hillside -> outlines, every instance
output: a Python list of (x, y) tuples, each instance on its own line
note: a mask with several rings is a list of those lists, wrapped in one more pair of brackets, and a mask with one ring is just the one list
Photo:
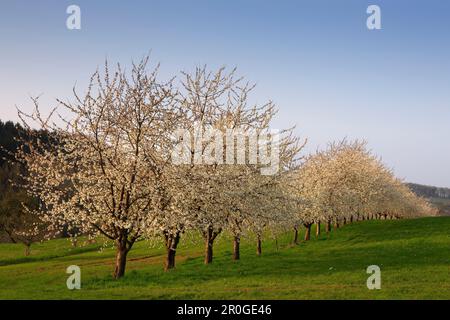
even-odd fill
[(408, 187), (416, 194), (427, 199), (431, 203), (439, 209), (441, 215), (450, 215), (450, 188), (442, 188), (433, 186), (429, 186), (412, 183), (407, 183)]
[[(220, 238), (215, 249), (215, 259), (212, 265), (203, 266), (203, 243), (190, 243), (184, 238), (178, 251), (177, 268), (169, 273), (162, 272), (163, 249), (149, 247), (148, 242), (138, 242), (130, 253), (126, 276), (120, 280), (112, 280), (111, 275), (114, 252), (110, 247), (99, 252), (100, 243), (73, 249), (67, 239), (54, 240), (33, 246), (31, 256), (23, 257), (23, 246), (16, 244), (0, 244), (0, 281), (2, 285), (0, 299), (232, 299), (450, 299), (450, 283), (448, 275), (450, 238), (448, 234), (450, 227), (450, 217), (438, 217), (409, 220), (367, 221), (345, 226), (332, 233), (296, 246), (290, 245), (291, 235), (278, 240), (279, 251), (272, 240), (263, 243), (263, 256), (256, 258), (254, 244), (247, 239), (242, 240), (242, 260), (234, 263), (231, 259), (231, 242), (225, 237)], [(69, 291), (66, 287), (66, 268), (73, 264), (81, 266), (82, 290)], [(381, 268), (382, 285), (381, 290), (368, 290), (366, 286), (366, 267), (375, 264)]]

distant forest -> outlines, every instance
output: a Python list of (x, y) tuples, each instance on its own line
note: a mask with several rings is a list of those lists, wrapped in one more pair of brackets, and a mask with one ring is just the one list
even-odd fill
[(408, 183), (409, 188), (418, 195), (427, 198), (435, 198), (450, 199), (450, 188), (445, 188), (430, 186), (423, 185), (411, 183)]
[[(27, 170), (20, 163), (16, 162), (13, 155), (20, 146), (20, 141), (31, 141), (32, 137), (21, 125), (10, 121), (4, 122), (0, 121), (0, 242), (23, 242), (26, 240), (24, 236), (19, 236), (12, 230), (18, 230), (21, 226), (25, 227), (26, 222), (32, 223), (23, 209), (22, 203), (26, 203), (29, 207), (38, 200), (36, 200), (27, 195), (26, 191), (16, 186), (20, 183), (22, 174)], [(51, 140), (45, 131), (37, 131), (39, 139), (45, 143), (49, 143)]]
[(407, 183), (408, 187), (415, 193), (419, 196), (428, 199), (428, 201), (438, 208), (442, 215), (450, 215), (450, 188), (446, 188), (430, 186), (423, 185), (412, 183)]

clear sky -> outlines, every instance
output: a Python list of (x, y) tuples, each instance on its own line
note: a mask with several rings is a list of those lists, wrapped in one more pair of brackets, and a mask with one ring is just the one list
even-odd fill
[[(17, 120), (15, 105), (31, 111), (29, 96), (41, 95), (42, 108), (55, 105), (55, 98), (70, 98), (73, 84), (82, 90), (91, 74), (107, 57), (110, 61), (128, 63), (133, 59), (138, 60), (150, 51), (154, 61), (161, 62), (162, 74), (167, 76), (205, 64), (213, 68), (220, 66), (238, 67), (238, 72), (257, 84), (254, 100), (261, 103), (272, 98), (280, 110), (273, 128), (297, 125), (298, 134), (309, 138), (308, 152), (329, 141), (344, 138), (365, 138), (369, 145), (398, 176), (412, 182), (450, 187), (450, 1), (444, 0), (334, 0), (282, 1), (238, 0), (122, 1), (48, 1), (0, 0), (0, 120)], [(371, 3), (381, 7), (382, 30), (368, 30), (366, 26), (367, 8)], [(66, 25), (66, 9), (71, 3), (81, 7), (81, 30), (67, 30)]]

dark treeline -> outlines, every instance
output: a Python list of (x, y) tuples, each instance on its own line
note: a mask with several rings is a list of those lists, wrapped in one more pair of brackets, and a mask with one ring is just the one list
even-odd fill
[(4, 122), (0, 121), (0, 199), (4, 198), (7, 193), (13, 191), (17, 191), (17, 189), (11, 181), (16, 181), (19, 177), (19, 173), (23, 168), (14, 158), (14, 152), (20, 147), (22, 139), (27, 139), (28, 133), (20, 124), (16, 124), (10, 121)]
[(21, 126), (12, 122), (2, 122), (0, 119), (0, 241), (18, 242), (12, 229), (14, 228), (17, 219), (20, 215), (21, 207), (21, 202), (27, 202), (28, 198), (25, 192), (14, 186), (14, 182), (18, 182), (22, 168), (18, 163), (14, 161), (13, 153), (20, 145), (20, 138), (26, 136), (26, 130)]
[(29, 131), (19, 124), (10, 121), (4, 122), (0, 120), (0, 242), (19, 242), (24, 243), (28, 251), (31, 244), (39, 238), (37, 234), (30, 236), (24, 236), (23, 234), (26, 229), (27, 225), (35, 222), (33, 217), (23, 209), (23, 203), (30, 207), (36, 207), (39, 199), (34, 199), (27, 195), (26, 191), (20, 187), (21, 183), (21, 176), (26, 173), (26, 169), (20, 163), (15, 160), (14, 154), (18, 148), (22, 148), (24, 141), (31, 141), (37, 138), (47, 144), (54, 143), (55, 140), (50, 138), (47, 132), (43, 131)]
[(411, 183), (407, 183), (408, 187), (415, 193), (420, 196), (427, 198), (437, 198), (450, 199), (450, 188), (445, 188), (430, 186), (423, 185)]
[(446, 188), (430, 186), (411, 183), (407, 183), (408, 187), (416, 194), (421, 197), (426, 198), (433, 205), (439, 210), (440, 215), (450, 215), (450, 188)]

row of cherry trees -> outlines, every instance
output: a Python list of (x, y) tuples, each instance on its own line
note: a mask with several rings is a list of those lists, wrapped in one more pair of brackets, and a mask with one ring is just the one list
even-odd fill
[[(104, 73), (94, 72), (85, 95), (79, 95), (75, 89), (73, 102), (58, 101), (60, 107), (43, 118), (36, 99), (33, 114), (19, 113), (29, 131), (37, 125), (48, 133), (57, 142), (43, 146), (37, 137), (17, 151), (16, 157), (28, 170), (23, 176), (23, 185), (32, 197), (39, 199), (37, 207), (29, 208), (30, 213), (40, 218), (52, 235), (63, 227), (83, 234), (101, 235), (113, 241), (117, 250), (114, 278), (124, 276), (128, 254), (137, 240), (163, 238), (167, 250), (165, 270), (174, 268), (177, 247), (186, 231), (199, 231), (205, 243), (205, 263), (212, 263), (214, 241), (225, 229), (233, 238), (233, 259), (239, 259), (241, 236), (254, 233), (257, 239), (257, 253), (261, 254), (263, 235), (305, 225), (308, 239), (312, 223), (326, 223), (328, 229), (332, 220), (336, 224), (363, 218), (386, 217), (407, 217), (432, 213), (426, 203), (416, 197), (359, 142), (343, 142), (330, 145), (327, 149), (300, 160), (299, 155), (304, 144), (290, 129), (282, 130), (276, 137), (269, 128), (276, 110), (272, 102), (261, 105), (250, 105), (248, 97), (254, 87), (222, 68), (213, 73), (202, 67), (165, 82), (158, 79), (158, 66), (149, 72), (147, 58), (134, 66), (128, 75), (119, 65), (113, 70), (106, 64)], [(269, 153), (277, 152), (276, 170), (271, 174), (260, 174), (269, 164), (252, 161), (248, 151), (244, 151), (244, 161), (240, 160), (239, 148), (249, 149), (252, 143), (248, 136), (266, 137), (265, 146)], [(186, 161), (180, 163), (174, 150), (185, 150), (189, 150)], [(176, 134), (181, 129), (192, 134), (187, 137)], [(222, 143), (231, 134), (231, 143)], [(257, 156), (262, 156), (263, 150), (258, 148)], [(207, 135), (214, 129), (215, 135)]]
[(384, 166), (382, 162), (367, 149), (365, 141), (355, 141), (349, 142), (345, 140), (337, 143), (332, 143), (325, 149), (308, 156), (300, 168), (291, 172), (289, 188), (301, 201), (298, 208), (293, 213), (293, 220), (299, 222), (294, 227), (295, 232), (294, 239), (297, 243), (297, 231), (298, 225), (303, 224), (306, 229), (305, 240), (309, 240), (312, 225), (316, 223), (316, 234), (320, 234), (320, 224), (325, 222), (325, 231), (330, 232), (332, 223), (336, 229), (340, 224), (344, 224), (358, 220), (377, 219), (396, 219), (435, 215), (436, 211), (428, 202), (414, 195), (405, 184), (395, 177), (391, 171)]

